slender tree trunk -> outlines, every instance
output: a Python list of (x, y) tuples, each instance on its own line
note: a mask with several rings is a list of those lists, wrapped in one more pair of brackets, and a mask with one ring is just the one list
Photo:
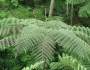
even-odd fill
[(49, 16), (50, 18), (53, 14), (54, 4), (54, 0), (51, 0), (50, 8), (49, 12)]

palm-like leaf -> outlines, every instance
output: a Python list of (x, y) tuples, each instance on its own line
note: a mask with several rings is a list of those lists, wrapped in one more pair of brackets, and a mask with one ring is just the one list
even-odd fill
[(53, 39), (52, 41), (52, 37), (51, 39), (47, 34), (47, 32), (45, 28), (40, 28), (36, 26), (29, 26), (25, 28), (24, 28), (21, 33), (20, 37), (16, 40), (16, 42), (17, 48), (16, 46), (14, 50), (16, 54), (16, 55), (23, 52), (24, 50), (26, 53), (27, 50), (32, 49), (33, 49), (34, 53), (34, 60), (35, 62), (40, 61), (45, 61), (45, 64), (41, 67), (46, 67), (48, 63), (49, 64), (54, 58), (54, 53), (55, 49), (54, 51), (55, 45), (54, 47), (55, 43)]
[(63, 69), (74, 70), (87, 70), (87, 68), (78, 61), (72, 57), (66, 54), (63, 54), (61, 58), (61, 56), (59, 56), (59, 61), (57, 62), (53, 62), (50, 64), (51, 70)]
[(59, 46), (63, 46), (63, 47), (67, 53), (68, 53), (74, 56), (79, 59), (84, 59), (85, 61), (87, 57), (88, 61), (90, 57), (89, 58), (90, 54), (90, 51), (89, 53), (90, 49), (90, 46), (84, 41), (75, 35), (72, 31), (64, 29), (62, 29), (58, 30), (54, 31), (54, 30), (50, 32), (51, 35), (54, 39), (59, 45)]
[(15, 41), (17, 37), (18, 36), (9, 36), (11, 37), (7, 37), (0, 40), (0, 47), (1, 49), (5, 49), (7, 45), (8, 48), (9, 47), (13, 45), (14, 45)]
[(82, 17), (89, 17), (90, 15), (90, 0), (87, 4), (86, 2), (86, 5), (82, 6), (79, 11), (79, 16)]
[(79, 27), (74, 26), (73, 27), (69, 27), (69, 30), (72, 30), (76, 36), (80, 38), (86, 42), (86, 43), (90, 45), (90, 29), (88, 27), (84, 28), (86, 27), (82, 27), (78, 26)]
[(0, 47), (1, 49), (5, 49), (5, 46), (10, 46), (14, 44), (15, 43), (15, 39), (16, 39), (18, 33), (19, 33), (23, 26), (22, 24), (19, 24), (21, 20), (16, 18), (5, 18), (1, 20), (0, 21)]

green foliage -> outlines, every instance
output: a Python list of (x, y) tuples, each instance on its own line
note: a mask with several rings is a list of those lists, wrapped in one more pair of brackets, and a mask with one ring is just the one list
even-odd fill
[(78, 61), (71, 56), (68, 55), (63, 53), (61, 58), (60, 54), (59, 57), (59, 61), (57, 62), (53, 62), (50, 64), (51, 70), (56, 70), (60, 69), (69, 70), (87, 70), (87, 68)]
[[(90, 30), (89, 28), (79, 27), (74, 27), (76, 26), (72, 27), (67, 25), (60, 21), (49, 21), (47, 22), (48, 24), (46, 29), (45, 26), (46, 28), (45, 23), (45, 22), (33, 19), (29, 19), (25, 20), (22, 20), (20, 23), (20, 24), (27, 23), (28, 27), (25, 27), (21, 32), (19, 36), (16, 41), (16, 46), (14, 50), (16, 55), (21, 53), (25, 51), (26, 52), (31, 49), (32, 49), (34, 57), (33, 55), (33, 57), (35, 62), (43, 60), (44, 61), (45, 61), (44, 67), (47, 68), (47, 65), (54, 60), (55, 43), (59, 44), (58, 45), (63, 47), (66, 53), (70, 54), (71, 55), (76, 58), (83, 64), (89, 64), (90, 53), (89, 50), (90, 52), (89, 45), (89, 39), (88, 39), (90, 35), (89, 34)], [(53, 23), (54, 27), (50, 25)], [(38, 23), (39, 27), (37, 25)]]
[(79, 4), (83, 3), (84, 4), (79, 10), (79, 16), (82, 17), (89, 17), (90, 15), (90, 8), (89, 10), (90, 5), (90, 1), (88, 0), (67, 0), (68, 3), (73, 4)]
[[(19, 70), (25, 66), (26, 65), (22, 65), (25, 63), (21, 62), (17, 57), (15, 60), (15, 58), (12, 51), (14, 49), (12, 48), (6, 48), (5, 50), (1, 50), (0, 48), (0, 70)], [(19, 56), (19, 58), (20, 58), (20, 57)]]
[[(66, 19), (66, 17), (65, 10), (66, 12), (65, 4), (65, 0), (56, 0), (55, 3), (54, 12), (54, 16), (49, 18), (46, 18), (47, 15), (48, 16), (50, 0), (0, 0), (0, 19), (3, 19), (1, 20), (0, 21), (0, 48), (2, 51), (0, 50), (1, 54), (0, 61), (0, 70), (19, 70), (24, 69), (26, 70), (32, 68), (30, 69), (44, 70), (42, 69), (51, 70), (90, 70), (90, 48), (90, 30), (88, 27), (72, 26), (68, 25), (63, 22), (62, 21)], [(88, 17), (90, 16), (89, 3), (90, 1), (88, 0), (68, 0), (68, 3), (71, 4), (73, 3), (74, 5), (74, 11), (77, 15), (77, 11), (79, 10), (79, 13), (78, 13), (80, 17)], [(12, 51), (13, 47), (15, 49), (13, 50), (16, 57), (16, 59), (14, 59), (14, 55), (13, 55)], [(76, 9), (76, 5), (77, 6), (80, 5), (78, 9)], [(85, 23), (87, 22), (87, 26), (89, 22), (83, 20)], [(41, 62), (39, 61), (44, 61), (44, 63), (39, 63)], [(46, 9), (46, 17), (45, 15), (45, 8)], [(35, 19), (28, 19), (30, 18), (37, 18)], [(58, 60), (58, 55), (60, 55), (59, 58)], [(62, 16), (64, 17), (65, 15), (65, 18), (62, 18)], [(12, 18), (12, 17), (16, 17), (17, 18)], [(66, 53), (67, 54), (62, 54), (62, 53)], [(45, 21), (40, 21), (43, 20)], [(23, 53), (25, 52), (26, 54)], [(22, 68), (25, 67), (27, 68)]]
[(22, 28), (23, 26), (19, 24), (20, 22), (20, 20), (16, 18), (6, 18), (8, 19), (5, 18), (1, 20), (0, 21), (0, 48), (5, 49), (6, 46), (9, 47), (15, 43), (15, 39), (17, 38), (17, 35)]
[(67, 3), (74, 4), (78, 4), (89, 1), (90, 0), (66, 0), (69, 2)]
[(0, 11), (0, 18), (4, 18), (8, 16), (6, 12), (2, 11)]
[[(57, 57), (58, 54), (55, 55), (55, 52), (56, 54), (58, 50), (56, 44), (58, 45), (58, 48), (61, 48), (62, 45), (62, 47), (64, 51), (62, 51), (72, 56), (69, 57), (67, 56), (64, 56), (60, 58), (60, 62), (62, 60), (63, 63), (65, 64), (63, 60), (73, 59), (74, 60), (73, 58), (75, 58), (77, 62), (76, 63), (77, 68), (79, 66), (77, 65), (79, 62), (81, 67), (86, 67), (85, 65), (90, 65), (90, 48), (90, 29), (88, 28), (77, 26), (79, 27), (73, 26), (73, 27), (64, 23), (59, 20), (55, 20), (49, 21), (46, 22), (35, 19), (27, 19), (9, 18), (5, 18), (1, 20), (0, 21), (0, 33), (1, 38), (0, 43), (0, 48), (2, 49), (6, 49), (6, 48), (11, 46), (15, 46), (14, 50), (15, 56), (18, 56), (20, 60), (21, 61), (28, 64), (24, 64), (24, 67), (35, 63), (39, 61), (44, 61), (44, 64), (40, 65), (39, 70), (42, 69), (50, 69), (49, 64), (56, 60), (55, 56)], [(28, 53), (28, 50), (31, 54), (24, 55), (21, 59), (18, 55), (19, 55), (24, 52), (27, 53)], [(69, 67), (64, 65), (67, 68), (76, 68), (73, 66)], [(61, 69), (62, 68), (64, 67), (60, 64), (58, 65), (61, 65)], [(58, 67), (57, 63), (56, 65), (56, 69)], [(72, 64), (72, 60), (69, 60), (71, 63)], [(52, 66), (51, 64), (51, 68), (52, 70)], [(64, 57), (66, 58), (64, 59), (63, 57)], [(57, 51), (55, 50), (57, 49)], [(59, 54), (61, 54), (60, 52)], [(33, 59), (33, 63), (32, 61)], [(74, 62), (73, 64), (75, 64)], [(86, 66), (88, 67), (90, 66)], [(54, 66), (53, 68), (55, 68)], [(81, 70), (83, 70), (82, 68)], [(68, 62), (67, 63), (68, 65)]]
[(37, 69), (37, 67), (39, 67), (42, 63), (43, 65), (44, 61), (39, 61), (41, 62), (36, 62), (33, 66), (32, 63), (30, 67), (23, 68), (22, 70), (30, 70)]
[[(33, 13), (34, 19), (36, 15), (36, 19), (45, 20), (45, 16), (44, 16), (42, 11), (44, 10), (41, 9), (35, 9), (33, 10), (34, 14)], [(41, 17), (41, 15), (42, 15), (42, 16)]]
[(12, 5), (16, 7), (18, 6), (18, 1), (16, 0), (11, 0)]
[(90, 6), (90, 3), (86, 3), (86, 5), (80, 8), (79, 12), (79, 16), (81, 17), (85, 16), (83, 17), (90, 17), (90, 8), (89, 10)]
[(54, 10), (54, 15), (58, 16), (61, 15), (65, 15), (66, 11), (66, 10), (65, 6), (66, 8), (65, 4), (65, 0), (57, 0), (55, 1)]
[[(10, 15), (18, 18), (24, 18), (22, 19), (33, 17), (32, 10), (33, 9), (29, 7), (25, 7), (20, 5), (19, 7), (13, 10), (12, 8), (11, 12), (9, 12)], [(11, 15), (11, 13), (12, 13), (12, 14)]]

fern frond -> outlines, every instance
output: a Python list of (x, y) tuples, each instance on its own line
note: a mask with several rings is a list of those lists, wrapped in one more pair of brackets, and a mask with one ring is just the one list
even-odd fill
[(84, 6), (80, 8), (79, 12), (79, 16), (82, 17), (89, 17), (90, 15), (90, 0), (87, 4), (86, 2), (86, 6), (85, 4)]
[(0, 28), (4, 26), (10, 25), (13, 24), (18, 24), (24, 19), (12, 18), (5, 18), (1, 20), (0, 21)]
[(76, 36), (77, 36), (83, 40), (88, 44), (90, 45), (90, 29), (88, 27), (84, 28), (86, 27), (82, 27), (78, 26), (79, 27), (74, 26), (73, 27), (69, 27), (69, 30), (72, 30)]
[(56, 29), (63, 28), (68, 28), (68, 25), (63, 22), (59, 20), (54, 20), (45, 22), (40, 20), (34, 19), (24, 19), (26, 20), (22, 20), (20, 23), (20, 24), (29, 25), (35, 25), (40, 27), (53, 28), (58, 28)]
[(54, 29), (66, 28), (64, 29), (68, 28), (68, 25), (63, 22), (59, 20), (51, 20), (53, 21), (48, 21), (47, 24), (47, 28), (56, 28)]
[(51, 70), (63, 69), (74, 70), (87, 70), (87, 68), (78, 61), (71, 56), (67, 55), (68, 54), (63, 54), (61, 58), (61, 56), (59, 56), (59, 61), (57, 62), (53, 62), (50, 64)]
[(90, 46), (85, 42), (74, 34), (72, 31), (64, 29), (62, 29), (58, 30), (54, 31), (54, 30), (50, 32), (51, 35), (54, 39), (59, 45), (59, 46), (63, 46), (63, 47), (67, 53), (71, 55), (76, 57), (76, 58), (80, 60), (81, 58), (81, 61), (86, 60), (90, 61), (89, 59), (90, 57)]
[(40, 28), (36, 26), (29, 26), (25, 28), (21, 31), (20, 37), (17, 38), (16, 43), (16, 47), (14, 49), (16, 55), (21, 53), (25, 51), (25, 52), (30, 49), (32, 49), (34, 52), (34, 57), (35, 55), (34, 60), (35, 62), (40, 61), (45, 61), (45, 65), (44, 65), (41, 67), (45, 66), (46, 68), (46, 65), (50, 63), (54, 58), (53, 55), (54, 57), (55, 45), (54, 47), (55, 43), (53, 39), (52, 41), (52, 37), (51, 39), (49, 35), (48, 37), (48, 33), (45, 28)]
[(44, 61), (39, 61), (41, 62), (36, 62), (35, 64), (30, 66), (31, 67), (26, 67), (25, 69), (25, 67), (21, 70), (30, 70), (37, 69), (37, 67), (39, 67), (42, 63), (43, 65)]
[(9, 47), (13, 45), (14, 45), (15, 41), (17, 36), (9, 36), (11, 37), (7, 37), (0, 40), (0, 47), (1, 49), (5, 49), (7, 45), (8, 48)]
[(15, 42), (15, 40), (17, 35), (24, 26), (21, 24), (19, 24), (21, 20), (17, 18), (5, 18), (1, 20), (0, 21), (0, 47), (1, 49), (5, 49), (5, 46), (10, 46), (14, 44)]
[(34, 60), (35, 62), (40, 61), (40, 60), (45, 61), (46, 64), (43, 64), (42, 67), (44, 67), (44, 68), (48, 66), (46, 65), (50, 65), (49, 64), (53, 59), (54, 61), (54, 57), (55, 49), (54, 51), (55, 47), (54, 44), (55, 46), (55, 44), (53, 40), (49, 37), (45, 36), (47, 37), (44, 37), (44, 38), (40, 44), (36, 47), (34, 53), (35, 53), (34, 56), (35, 56)]
[[(39, 43), (40, 43), (43, 37), (45, 36), (43, 35), (42, 30), (41, 31), (38, 28), (37, 26), (34, 26), (32, 25), (24, 28), (24, 29), (21, 31), (21, 33), (16, 41), (16, 45), (18, 46), (15, 48), (17, 51), (16, 53), (20, 52), (20, 51), (18, 51), (19, 50), (19, 46), (22, 49), (22, 51), (25, 51), (26, 52), (26, 50), (28, 50), (29, 48), (31, 48)], [(36, 30), (37, 30), (37, 31)], [(39, 31), (38, 30), (39, 30)], [(40, 32), (39, 32), (40, 31)], [(26, 47), (25, 47), (26, 46)]]
[(16, 25), (18, 24), (14, 25), (9, 25), (1, 28), (0, 31), (0, 36), (11, 35), (19, 33), (23, 26), (21, 25)]

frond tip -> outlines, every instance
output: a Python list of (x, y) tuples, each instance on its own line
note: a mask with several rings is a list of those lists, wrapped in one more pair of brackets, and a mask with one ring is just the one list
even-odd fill
[(75, 35), (73, 32), (74, 31), (63, 29), (59, 29), (61, 30), (55, 30), (54, 32), (54, 30), (50, 32), (50, 34), (52, 37), (53, 39), (54, 37), (55, 42), (59, 44), (59, 46), (63, 46), (64, 50), (69, 54), (79, 59), (80, 60), (81, 59), (86, 60), (86, 58), (89, 62), (90, 54), (90, 48), (89, 44), (88, 44), (83, 40)]
[(61, 56), (59, 56), (59, 61), (57, 62), (52, 62), (50, 65), (51, 69), (53, 70), (62, 69), (75, 70), (87, 70), (88, 68), (83, 65), (78, 61), (71, 56), (68, 55), (63, 53), (61, 58)]
[(26, 67), (25, 69), (25, 67), (21, 70), (30, 70), (37, 69), (37, 67), (39, 67), (42, 63), (43, 65), (44, 61), (39, 61), (41, 62), (36, 62), (35, 64), (30, 66), (31, 67)]

